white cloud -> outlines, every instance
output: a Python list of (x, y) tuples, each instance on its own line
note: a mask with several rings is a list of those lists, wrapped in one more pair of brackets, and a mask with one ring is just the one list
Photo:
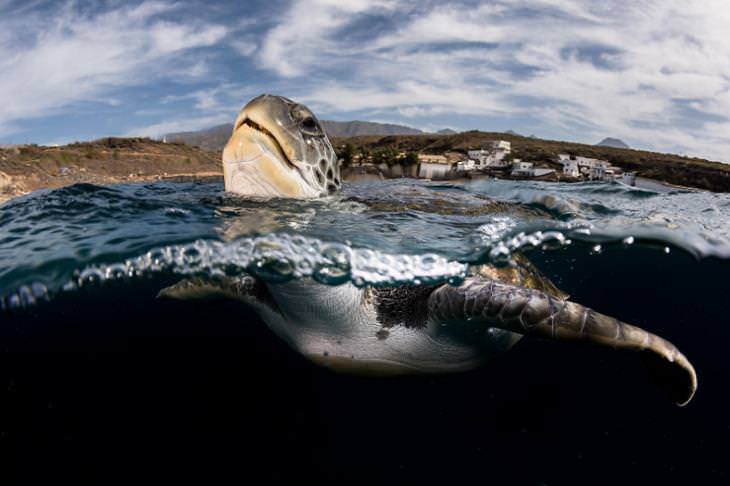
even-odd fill
[(226, 27), (198, 22), (187, 24), (161, 19), (158, 15), (175, 10), (177, 5), (165, 2), (145, 2), (133, 7), (125, 6), (99, 13), (94, 13), (78, 9), (75, 3), (69, 2), (45, 13), (27, 12), (22, 15), (0, 15), (0, 85), (0, 126), (9, 125), (16, 120), (45, 116), (76, 102), (103, 98), (115, 88), (145, 84), (176, 74), (195, 76), (205, 72), (205, 63), (184, 57), (187, 50), (213, 45), (226, 35)]
[(257, 43), (252, 39), (250, 38), (245, 40), (236, 40), (231, 43), (232, 47), (236, 50), (237, 53), (244, 57), (248, 57), (252, 55), (257, 51), (258, 47)]
[[(455, 114), (485, 117), (518, 116), (533, 119), (564, 138), (594, 143), (605, 136), (619, 136), (634, 145), (662, 151), (684, 152), (729, 161), (730, 131), (725, 130), (730, 122), (730, 42), (727, 35), (730, 13), (726, 0), (704, 0), (693, 2), (667, 0), (594, 2), (587, 0), (495, 1), (475, 6), (455, 2), (427, 4), (407, 1), (370, 3), (296, 0), (264, 38), (257, 55), (262, 67), (291, 80), (304, 100), (330, 113), (360, 111), (377, 115), (410, 117), (415, 124), (433, 123), (434, 116)], [(389, 15), (391, 20), (379, 18), (366, 29), (357, 30), (370, 18)]]
[(192, 131), (208, 128), (217, 125), (230, 122), (231, 118), (230, 114), (213, 115), (185, 118), (179, 118), (135, 128), (127, 132), (124, 136), (144, 136), (154, 138), (160, 138), (165, 135), (170, 133)]
[(397, 5), (396, 0), (301, 0), (293, 2), (289, 10), (280, 16), (280, 23), (268, 31), (263, 41), (259, 57), (263, 67), (268, 68), (285, 77), (292, 77), (303, 74), (306, 69), (328, 60), (325, 54), (336, 48), (340, 42), (330, 37), (351, 21), (354, 16), (375, 12), (392, 11)]
[[(148, 106), (130, 108), (130, 115), (162, 108), (157, 122), (132, 132), (152, 135), (228, 121), (248, 98), (264, 90), (299, 98), (324, 116), (386, 119), (415, 126), (452, 126), (467, 129), (485, 125), (546, 134), (551, 137), (594, 143), (606, 136), (618, 136), (633, 146), (691, 154), (730, 161), (730, 44), (727, 33), (730, 17), (727, 0), (611, 0), (493, 0), (488, 2), (416, 0), (292, 0), (272, 16), (268, 10), (245, 9), (245, 15), (227, 17), (227, 28), (189, 13), (197, 11), (194, 2), (150, 1), (93, 12), (71, 0), (51, 9), (33, 3), (0, 1), (0, 136), (14, 131), (21, 120), (65, 113), (79, 102), (126, 103), (124, 88), (141, 85), (154, 86), (161, 80), (177, 82), (178, 86)], [(164, 112), (180, 121), (161, 120)], [(215, 6), (221, 19), (226, 7)]]

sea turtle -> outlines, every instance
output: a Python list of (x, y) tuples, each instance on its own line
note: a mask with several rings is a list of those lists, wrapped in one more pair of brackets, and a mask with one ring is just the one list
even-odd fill
[[(307, 279), (280, 283), (264, 282), (251, 276), (225, 281), (186, 280), (162, 291), (161, 296), (176, 298), (224, 296), (238, 299), (252, 306), (271, 329), (295, 349), (313, 361), (334, 369), (363, 373), (436, 373), (466, 370), (480, 365), (496, 354), (506, 351), (525, 335), (565, 341), (582, 341), (615, 348), (642, 351), (663, 385), (678, 404), (683, 405), (690, 401), (697, 387), (696, 374), (690, 362), (668, 340), (572, 302), (523, 257), (517, 256), (514, 265), (503, 269), (486, 265), (474, 268), (461, 285), (406, 285), (388, 288), (359, 288), (350, 283), (330, 287)], [(280, 96), (262, 95), (250, 101), (241, 111), (235, 123), (232, 135), (223, 152), (225, 190), (247, 196), (304, 198), (324, 196), (340, 189), (341, 181), (337, 158), (325, 132), (314, 114), (306, 106)]]

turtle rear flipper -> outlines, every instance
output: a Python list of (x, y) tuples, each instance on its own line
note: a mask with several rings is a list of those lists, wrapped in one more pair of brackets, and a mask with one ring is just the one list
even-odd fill
[(560, 299), (538, 290), (508, 285), (476, 276), (468, 279), (460, 288), (444, 285), (434, 291), (429, 297), (429, 319), (448, 325), (478, 326), (497, 328), (525, 335), (533, 335), (562, 341), (582, 341), (615, 348), (641, 351), (645, 361), (662, 386), (679, 405), (685, 405), (692, 399), (697, 387), (697, 378), (694, 368), (684, 355), (670, 342), (641, 328), (627, 324), (578, 304)]

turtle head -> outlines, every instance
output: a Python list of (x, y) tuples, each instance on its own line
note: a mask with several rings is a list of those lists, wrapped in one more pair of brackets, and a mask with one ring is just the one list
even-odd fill
[(232, 134), (223, 152), (224, 179), (226, 191), (249, 196), (303, 198), (322, 196), (337, 191), (341, 186), (340, 173), (335, 153), (319, 121), (307, 107), (284, 97), (264, 94), (249, 101), (237, 117)]

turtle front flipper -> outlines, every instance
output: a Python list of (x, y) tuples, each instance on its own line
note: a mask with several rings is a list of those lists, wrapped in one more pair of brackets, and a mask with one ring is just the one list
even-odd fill
[(194, 278), (190, 279), (184, 279), (168, 287), (162, 289), (157, 293), (157, 298), (162, 299), (185, 300), (214, 300), (231, 297), (230, 293), (226, 290), (230, 286), (222, 282), (214, 282), (200, 278)]
[(679, 405), (685, 405), (692, 399), (697, 387), (697, 378), (694, 368), (684, 355), (670, 342), (645, 330), (619, 321), (578, 304), (556, 298), (538, 290), (508, 285), (477, 276), (469, 279), (459, 287), (444, 285), (435, 290), (428, 300), (429, 318), (448, 325), (481, 326), (502, 329), (525, 335), (532, 335), (558, 340), (591, 342), (599, 345), (645, 352), (651, 371), (656, 374), (659, 382)]

